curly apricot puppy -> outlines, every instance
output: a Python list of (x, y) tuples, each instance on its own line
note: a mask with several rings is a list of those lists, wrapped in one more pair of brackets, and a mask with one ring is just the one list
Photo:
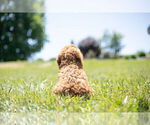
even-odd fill
[(57, 62), (59, 67), (58, 81), (57, 85), (53, 88), (53, 93), (56, 94), (64, 95), (68, 94), (71, 96), (86, 96), (93, 93), (93, 91), (91, 87), (90, 87), (88, 83), (88, 79), (83, 69), (83, 57), (80, 51), (76, 46), (72, 45), (67, 45), (69, 46), (65, 46), (60, 52), (57, 58)]

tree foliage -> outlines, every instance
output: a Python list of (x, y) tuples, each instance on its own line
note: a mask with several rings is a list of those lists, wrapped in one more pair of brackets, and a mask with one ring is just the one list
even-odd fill
[(44, 4), (44, 1), (46, 0), (1, 0), (0, 3), (0, 11), (3, 12), (43, 12), (44, 10), (44, 6), (43, 8)]
[(99, 41), (100, 41), (101, 47), (103, 49), (109, 49), (110, 48), (110, 44), (112, 36), (107, 30), (106, 30), (103, 35)]
[[(100, 54), (100, 49), (98, 41), (91, 37), (88, 37), (84, 39), (79, 43), (79, 46), (78, 46), (82, 53), (84, 57), (87, 57), (87, 55), (89, 59), (91, 57), (89, 57), (91, 54), (92, 58), (94, 57), (98, 58)], [(89, 51), (89, 55), (88, 53)]]
[(32, 55), (31, 54), (41, 50), (45, 41), (44, 24), (44, 16), (43, 14), (27, 13), (1, 13), (0, 16), (0, 28), (1, 26), (0, 35), (0, 60), (2, 61), (6, 61), (25, 60)]
[(118, 56), (117, 55), (120, 51), (122, 48), (123, 47), (121, 43), (122, 35), (118, 33), (114, 32), (112, 36), (111, 43), (110, 44), (110, 48), (113, 50), (114, 56)]
[(120, 52), (123, 47), (122, 43), (121, 42), (121, 41), (123, 37), (120, 33), (113, 32), (111, 35), (108, 31), (105, 31), (104, 34), (100, 40), (100, 41), (102, 48), (107, 50), (111, 52), (111, 54), (112, 52), (115, 58), (119, 52)]
[(38, 12), (43, 10), (44, 2), (44, 0), (2, 0), (0, 6), (0, 11), (4, 13), (0, 13), (0, 61), (6, 61), (25, 60), (32, 55), (31, 54), (41, 50), (43, 46), (45, 41), (44, 22), (44, 14), (40, 13), (28, 13), (31, 12)]
[(146, 55), (146, 53), (142, 51), (138, 51), (137, 54), (138, 57), (145, 57)]

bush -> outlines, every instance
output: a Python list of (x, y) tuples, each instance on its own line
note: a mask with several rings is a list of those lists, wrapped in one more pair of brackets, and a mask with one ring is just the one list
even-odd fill
[(85, 58), (87, 57), (87, 54), (89, 58), (94, 56), (94, 57), (98, 58), (100, 54), (101, 50), (100, 52), (100, 49), (98, 41), (91, 37), (87, 37), (87, 38), (81, 41), (78, 46), (82, 53)]
[(140, 57), (145, 57), (146, 56), (145, 52), (141, 51), (139, 51), (138, 53), (137, 51), (137, 56)]
[(131, 57), (129, 56), (124, 56), (124, 59), (129, 59)]
[(103, 54), (103, 58), (106, 59), (108, 59), (112, 57), (112, 53), (108, 52), (104, 52)]
[(132, 59), (136, 59), (136, 55), (131, 55), (130, 58)]
[(122, 57), (118, 55), (117, 55), (116, 55), (111, 58), (113, 59), (118, 59)]
[(128, 56), (124, 56), (124, 59), (136, 59), (136, 55), (126, 55)]
[(56, 61), (56, 58), (52, 58), (48, 61)]
[(35, 61), (43, 62), (45, 61), (41, 58), (39, 58)]
[(93, 50), (89, 50), (87, 54), (86, 53), (85, 58), (94, 58), (95, 56), (95, 54)]

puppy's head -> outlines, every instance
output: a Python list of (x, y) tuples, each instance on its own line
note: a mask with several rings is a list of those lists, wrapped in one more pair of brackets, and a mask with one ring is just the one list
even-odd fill
[(74, 64), (78, 66), (80, 68), (84, 67), (83, 66), (83, 57), (79, 49), (74, 45), (70, 45), (66, 46), (62, 49), (61, 50), (57, 58), (57, 63), (59, 67), (60, 70), (63, 66), (71, 65), (69, 64)]

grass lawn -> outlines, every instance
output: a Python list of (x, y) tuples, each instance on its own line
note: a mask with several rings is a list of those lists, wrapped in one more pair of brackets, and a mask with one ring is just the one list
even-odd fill
[(84, 60), (84, 68), (86, 72), (89, 79), (89, 83), (93, 88), (95, 92), (93, 96), (88, 99), (81, 97), (72, 97), (72, 98), (68, 96), (64, 97), (58, 96), (53, 96), (51, 91), (53, 87), (57, 82), (57, 78), (58, 68), (55, 61), (47, 62), (31, 62), (33, 63), (25, 62), (18, 62), (0, 63), (0, 112), (32, 112), (36, 111), (41, 112), (54, 112), (52, 111), (61, 112), (116, 112), (150, 112), (150, 61), (148, 60), (93, 60)]

